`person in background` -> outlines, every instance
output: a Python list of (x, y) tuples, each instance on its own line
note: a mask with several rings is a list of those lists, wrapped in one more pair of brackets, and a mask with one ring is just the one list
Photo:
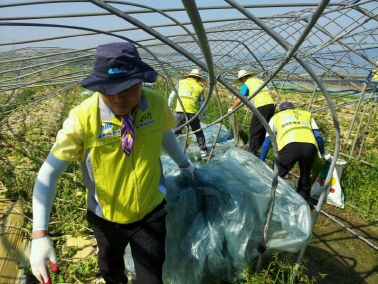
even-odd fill
[[(283, 178), (293, 167), (297, 161), (299, 163), (300, 175), (297, 188), (297, 191), (307, 202), (310, 196), (311, 186), (311, 180), (310, 176), (312, 166), (318, 149), (322, 155), (322, 158), (327, 161), (331, 159), (331, 155), (324, 150), (324, 142), (322, 137), (318, 130), (318, 127), (310, 112), (295, 109), (294, 105), (290, 102), (284, 102), (280, 104), (279, 112), (274, 115), (269, 122), (269, 125), (276, 137), (279, 153), (279, 170), (278, 175)], [(269, 135), (267, 134), (262, 147), (260, 159), (264, 162), (271, 143)]]
[(43, 283), (52, 283), (47, 271), (46, 263), (49, 259), (54, 272), (58, 271), (58, 264), (54, 248), (48, 234), (48, 221), (56, 190), (57, 181), (70, 162), (81, 161), (83, 182), (87, 189), (87, 219), (93, 230), (99, 250), (98, 259), (101, 274), (106, 283), (127, 283), (127, 278), (124, 273), (125, 266), (123, 257), (125, 248), (130, 242), (138, 283), (162, 283), (162, 268), (165, 258), (165, 239), (166, 233), (164, 200), (166, 189), (160, 158), (160, 150), (161, 146), (177, 164), (181, 170), (186, 169), (193, 175), (195, 169), (188, 161), (180, 149), (171, 128), (177, 123), (163, 96), (155, 91), (142, 88), (142, 82), (153, 83), (157, 77), (157, 71), (141, 60), (137, 50), (133, 44), (123, 42), (98, 45), (95, 55), (93, 72), (81, 82), (81, 86), (97, 92), (69, 112), (69, 116), (65, 121), (47, 158), (40, 170), (35, 183), (33, 195), (33, 226), (30, 262), (33, 274)]
[[(199, 69), (193, 69), (188, 75), (184, 75), (182, 80), (180, 80), (175, 86), (189, 120), (195, 115), (204, 102), (204, 94), (203, 87), (198, 83), (207, 81), (201, 76)], [(174, 127), (176, 137), (181, 134), (182, 134), (182, 130), (175, 130), (186, 123), (186, 118), (181, 105), (177, 100), (175, 112), (175, 116), (177, 123)], [(208, 150), (206, 144), (206, 140), (204, 134), (202, 130), (195, 133), (197, 140), (198, 145), (200, 149), (201, 158), (205, 158), (208, 154)], [(200, 115), (189, 124), (192, 130), (195, 131), (201, 128), (200, 123)], [(172, 90), (168, 101), (168, 105), (171, 109), (176, 92)], [(206, 116), (206, 108), (202, 110), (203, 117), (205, 120)]]
[[(252, 153), (256, 156), (258, 156), (258, 151), (265, 139), (266, 131), (263, 125), (260, 121), (256, 115), (253, 115), (251, 120), (249, 132), (249, 148)], [(266, 87), (264, 87), (257, 95), (253, 97), (251, 102), (264, 117), (268, 122), (274, 114), (275, 109), (273, 100)], [(237, 79), (232, 83), (236, 84), (242, 82), (243, 84), (240, 90), (240, 93), (245, 96), (251, 95), (263, 84), (262, 80), (252, 77), (252, 73), (245, 70), (239, 70)], [(240, 105), (241, 101), (238, 97), (237, 99), (231, 108), (228, 109), (228, 113), (232, 112), (236, 107)]]
[[(378, 81), (378, 69), (377, 68), (373, 68), (372, 71), (373, 74), (372, 81)], [(376, 63), (378, 66), (378, 61)]]

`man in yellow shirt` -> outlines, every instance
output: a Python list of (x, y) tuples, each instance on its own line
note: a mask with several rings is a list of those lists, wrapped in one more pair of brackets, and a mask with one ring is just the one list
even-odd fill
[[(175, 87), (178, 91), (178, 95), (180, 98), (184, 108), (189, 120), (196, 114), (199, 108), (203, 105), (204, 101), (204, 94), (203, 87), (198, 83), (206, 81), (201, 75), (199, 69), (193, 69), (188, 75), (184, 75), (182, 80), (177, 83)], [(186, 122), (185, 115), (181, 106), (179, 102), (177, 102), (176, 107), (176, 112), (175, 116), (177, 123), (173, 129), (176, 135), (182, 134), (182, 130), (175, 130)], [(198, 145), (201, 151), (201, 158), (205, 158), (208, 154), (208, 150), (206, 144), (206, 140), (202, 130), (195, 133), (197, 140)], [(192, 131), (195, 131), (201, 128), (199, 116), (197, 116), (190, 124)], [(175, 91), (173, 90), (170, 95), (168, 103), (169, 107), (172, 107), (173, 100), (176, 95)], [(206, 109), (202, 110), (203, 117), (206, 117)]]
[[(318, 149), (322, 155), (323, 159), (327, 160), (331, 160), (331, 155), (324, 150), (324, 141), (318, 130), (318, 127), (310, 112), (297, 110), (291, 102), (283, 102), (279, 108), (279, 112), (274, 115), (269, 122), (269, 125), (276, 136), (279, 153), (279, 176), (283, 178), (292, 168), (299, 161), (300, 175), (297, 188), (297, 192), (307, 201), (310, 195), (311, 187), (311, 180), (310, 175), (313, 162)], [(271, 141), (268, 133), (262, 147), (260, 160), (264, 161), (270, 146)]]
[[(256, 156), (258, 156), (258, 151), (263, 142), (264, 142), (266, 131), (264, 127), (260, 121), (257, 116), (253, 115), (251, 120), (249, 132), (249, 148), (252, 153)], [(264, 87), (257, 95), (253, 97), (251, 101), (258, 110), (264, 117), (268, 122), (274, 114), (274, 109), (275, 109), (273, 100), (266, 87)], [(236, 84), (242, 82), (243, 84), (240, 90), (241, 95), (248, 96), (252, 94), (263, 84), (262, 80), (252, 77), (252, 73), (245, 70), (240, 70), (238, 73), (238, 78), (232, 83)], [(233, 106), (228, 110), (228, 114), (235, 108), (240, 105), (241, 101), (238, 97)]]
[(56, 142), (40, 170), (34, 187), (33, 198), (33, 237), (30, 261), (33, 273), (42, 283), (52, 283), (45, 266), (48, 259), (54, 272), (58, 270), (56, 254), (48, 235), (48, 222), (51, 208), (55, 194), (57, 180), (70, 162), (77, 161), (81, 162), (84, 183), (87, 189), (87, 218), (93, 230), (99, 250), (98, 256), (100, 271), (106, 283), (127, 283), (127, 278), (124, 274), (125, 267), (123, 257), (125, 247), (130, 242), (138, 283), (162, 283), (162, 268), (165, 258), (165, 217), (164, 198), (166, 191), (164, 178), (160, 160), (160, 147), (162, 147), (181, 169), (187, 169), (193, 176), (194, 170), (180, 149), (171, 129), (176, 122), (163, 96), (155, 91), (142, 88), (142, 82), (153, 83), (157, 77), (157, 71), (141, 60), (136, 47), (128, 42), (99, 45), (96, 51), (93, 72), (81, 82), (83, 87), (97, 92), (78, 106), (72, 109), (57, 136)]

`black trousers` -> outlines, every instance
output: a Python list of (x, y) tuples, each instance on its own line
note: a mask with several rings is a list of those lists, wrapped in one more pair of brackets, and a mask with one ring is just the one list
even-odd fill
[[(207, 148), (204, 134), (202, 130), (200, 131), (195, 133), (197, 140), (198, 145), (201, 150), (207, 151)], [(185, 124), (186, 120), (184, 113), (180, 112), (176, 112), (175, 117), (177, 121), (177, 125), (173, 127), (173, 131), (179, 127), (184, 124)], [(193, 132), (201, 128), (200, 123), (200, 119), (199, 121), (198, 117), (195, 119), (189, 124)], [(187, 113), (187, 114), (189, 120), (196, 114), (189, 113)], [(175, 134), (176, 136), (182, 134), (182, 133), (181, 129), (180, 131), (176, 131)]]
[(127, 278), (124, 273), (125, 267), (123, 255), (128, 242), (130, 245), (138, 284), (162, 284), (162, 269), (165, 259), (165, 240), (166, 234), (165, 217), (167, 213), (164, 207), (165, 201), (139, 221), (129, 224), (122, 224), (111, 222), (99, 217), (92, 212), (88, 210), (87, 218), (94, 232), (99, 250), (98, 257), (100, 272), (107, 284), (123, 283), (127, 283)]
[[(251, 120), (249, 132), (249, 146), (250, 150), (255, 156), (259, 157), (258, 152), (259, 149), (262, 145), (265, 139), (266, 133), (266, 131), (263, 125), (260, 121), (256, 115), (253, 115)], [(270, 105), (265, 105), (257, 108), (258, 111), (263, 115), (267, 122), (271, 119), (274, 114), (274, 112), (275, 108), (273, 104), (268, 104)]]
[(311, 186), (311, 177), (310, 179), (311, 170), (317, 151), (316, 145), (309, 143), (289, 143), (279, 151), (279, 158), (280, 162), (278, 175), (283, 178), (288, 172), (292, 169), (296, 162), (299, 162), (300, 173), (300, 177), (298, 182), (297, 191), (303, 198), (307, 201), (310, 196)]

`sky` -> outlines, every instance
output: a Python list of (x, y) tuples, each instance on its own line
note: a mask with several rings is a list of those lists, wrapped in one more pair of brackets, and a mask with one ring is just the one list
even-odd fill
[[(0, 14), (1, 22), (13, 22), (59, 24), (92, 28), (100, 30), (108, 30), (122, 28), (133, 27), (128, 22), (115, 16), (77, 17), (70, 17), (54, 19), (25, 19), (25, 17), (70, 14), (106, 12), (101, 8), (91, 3), (50, 3), (45, 4), (10, 7), (0, 7)], [(1, 26), (0, 31), (0, 43), (8, 43), (34, 39), (40, 39), (50, 37), (77, 34), (86, 32), (71, 29), (50, 27), (19, 27)], [(114, 41), (113, 37), (105, 35), (92, 36), (72, 38), (68, 38), (52, 41), (46, 41), (35, 43), (0, 46), (0, 51), (29, 46), (35, 46), (46, 47), (55, 46), (67, 48), (84, 48), (96, 46), (107, 42)], [(160, 9), (173, 8), (180, 8), (184, 6), (180, 0), (131, 0), (131, 2), (153, 7)], [(201, 11), (200, 14), (203, 19), (221, 19), (234, 17), (237, 18), (242, 16), (239, 12), (234, 9), (232, 10), (223, 10)], [(149, 26), (171, 21), (156, 13), (151, 14), (135, 14), (131, 16)], [(294, 8), (261, 8), (254, 11), (258, 16), (266, 16), (288, 12)], [(121, 33), (121, 34), (134, 40), (151, 37), (149, 35), (140, 30), (138, 31), (130, 31)], [(202, 0), (197, 2), (197, 6), (228, 6), (227, 2), (216, 0)], [(178, 27), (157, 28), (157, 31), (165, 35), (179, 34), (184, 33), (182, 29)], [(181, 22), (190, 20), (185, 12), (167, 13), (173, 16)], [(121, 10), (139, 10), (139, 7), (131, 7), (127, 5), (112, 4), (112, 6)], [(263, 1), (252, 1), (242, 0), (237, 2), (242, 5), (249, 4), (259, 4)], [(1, 0), (0, 5), (16, 2), (16, 0)], [(18, 2), (27, 3), (31, 0), (17, 0), (17, 4)], [(292, 3), (298, 2), (303, 4), (304, 0), (299, 1), (289, 1)], [(284, 1), (269, 1), (269, 3), (279, 3)], [(317, 1), (307, 1), (311, 3), (317, 3)], [(208, 23), (207, 27), (212, 26)]]
[[(32, 0), (0, 0), (0, 7), (0, 22), (11, 22), (57, 24), (91, 28), (101, 30), (107, 30), (125, 28), (129, 28), (133, 26), (126, 21), (113, 15), (105, 16), (92, 16), (70, 17), (50, 19), (27, 19), (25, 17), (36, 16), (59, 15), (106, 12), (101, 8), (91, 3), (55, 3), (10, 7), (1, 7), (3, 5), (10, 3), (27, 3)], [(0, 52), (12, 49), (26, 47), (54, 47), (73, 48), (77, 49), (95, 47), (101, 44), (117, 41), (117, 38), (106, 35), (101, 35), (78, 37), (71, 37), (57, 40), (43, 41), (33, 43), (21, 44), (1, 45), (4, 43), (16, 43), (20, 41), (41, 39), (50, 37), (63, 36), (85, 33), (87, 31), (71, 30), (73, 29), (50, 27), (21, 27), (1, 26), (0, 30)], [(235, 9), (224, 9), (222, 10), (200, 11), (200, 15), (203, 20), (233, 18), (239, 18), (244, 17), (240, 12)], [(181, 0), (132, 0), (128, 2), (141, 4), (159, 9), (174, 8), (180, 8), (184, 6)], [(282, 7), (278, 8), (260, 8), (250, 9), (249, 11), (258, 17), (269, 16), (286, 13), (290, 11), (306, 9), (306, 7)], [(151, 13), (147, 14), (135, 14), (129, 15), (149, 26), (166, 23), (171, 23), (171, 21), (157, 13)], [(238, 3), (242, 5), (267, 3), (271, 4), (280, 3), (318, 3), (321, 1), (297, 0), (283, 0), (261, 1), (239, 0)], [(137, 31), (129, 31), (120, 33), (120, 34), (133, 40), (138, 40), (152, 37), (143, 31), (139, 30)], [(175, 26), (173, 27), (156, 28), (156, 30), (164, 35), (172, 35), (185, 33), (182, 28)], [(226, 2), (219, 0), (202, 0), (196, 2), (198, 7), (209, 6), (229, 6)], [(184, 10), (183, 12), (170, 12), (168, 14), (174, 17), (180, 22), (190, 21), (187, 14)], [(127, 5), (111, 4), (112, 6), (121, 10), (139, 10), (139, 7), (131, 7)], [(215, 23), (211, 24), (204, 24), (208, 27), (225, 24), (226, 23)], [(330, 1), (339, 3), (340, 1)]]

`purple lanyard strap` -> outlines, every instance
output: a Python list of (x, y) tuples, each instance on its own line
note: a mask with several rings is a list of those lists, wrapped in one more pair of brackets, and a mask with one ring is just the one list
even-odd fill
[(135, 137), (133, 123), (132, 119), (130, 115), (122, 115), (123, 119), (121, 127), (122, 145), (123, 150), (125, 154), (129, 157), (134, 143), (134, 139)]

